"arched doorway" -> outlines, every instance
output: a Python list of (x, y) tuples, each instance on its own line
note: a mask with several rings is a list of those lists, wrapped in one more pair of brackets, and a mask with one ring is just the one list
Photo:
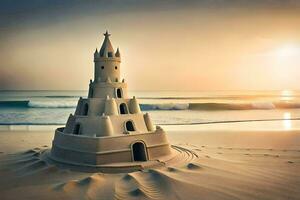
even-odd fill
[(117, 98), (122, 98), (123, 97), (122, 93), (122, 89), (121, 88), (117, 88), (116, 93)]
[(136, 143), (132, 144), (132, 151), (133, 161), (146, 161), (148, 160), (147, 155), (147, 153), (145, 145), (143, 142), (134, 142)]
[(73, 131), (73, 134), (78, 135), (80, 134), (80, 124), (76, 124)]
[(88, 110), (89, 108), (87, 102), (84, 106), (83, 113), (84, 116), (88, 115)]
[(135, 131), (135, 127), (132, 121), (130, 121), (132, 120), (128, 121), (125, 123), (125, 127), (126, 131)]
[(120, 114), (128, 114), (128, 110), (126, 104), (125, 103), (121, 103), (120, 106)]

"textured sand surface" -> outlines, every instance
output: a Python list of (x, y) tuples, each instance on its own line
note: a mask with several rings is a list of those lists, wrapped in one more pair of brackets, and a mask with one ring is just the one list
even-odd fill
[(43, 159), (47, 150), (50, 146), (53, 135), (53, 131), (43, 132), (24, 132), (20, 131), (0, 132), (0, 162), (1, 166), (0, 173), (0, 189), (1, 199), (124, 199), (232, 199), (300, 199), (300, 131), (247, 131), (223, 131), (173, 132), (169, 134), (170, 141), (176, 145), (175, 149), (181, 153), (165, 166), (157, 168), (128, 173), (114, 174), (76, 172), (66, 169), (59, 168)]

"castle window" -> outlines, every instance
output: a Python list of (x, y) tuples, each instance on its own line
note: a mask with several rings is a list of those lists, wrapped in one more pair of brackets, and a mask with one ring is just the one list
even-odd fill
[(78, 135), (80, 134), (80, 124), (76, 124), (73, 131), (73, 134)]
[(104, 69), (104, 66), (101, 66), (101, 69)]
[(117, 96), (116, 94), (117, 98), (122, 98), (123, 94), (122, 96), (122, 89), (121, 88), (117, 88), (116, 92)]
[(120, 114), (128, 114), (128, 109), (125, 103), (121, 103), (120, 106)]
[(117, 68), (119, 67), (115, 66), (115, 70), (117, 70)]
[(108, 52), (108, 57), (113, 57), (113, 53), (112, 52)]
[(87, 102), (84, 106), (84, 107), (82, 115), (86, 116), (87, 114), (88, 116), (88, 112), (89, 108)]
[(128, 121), (125, 123), (125, 127), (126, 131), (135, 131), (135, 129), (134, 125), (132, 121)]

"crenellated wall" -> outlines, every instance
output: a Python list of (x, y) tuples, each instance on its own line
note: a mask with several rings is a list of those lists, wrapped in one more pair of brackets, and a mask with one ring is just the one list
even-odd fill
[[(100, 137), (110, 135), (138, 134), (139, 133), (153, 132), (154, 131), (153, 127), (149, 129), (149, 126), (145, 120), (143, 112), (138, 114), (115, 115), (107, 116), (78, 116), (70, 115), (64, 131), (64, 133), (71, 134), (75, 134), (88, 136), (95, 137)], [(128, 131), (126, 128), (126, 121), (132, 121), (135, 131)], [(107, 122), (112, 126), (112, 132), (108, 132), (104, 127), (107, 126)], [(80, 131), (76, 134), (74, 128), (79, 124), (80, 126)], [(106, 117), (109, 117), (110, 122), (107, 121)]]
[[(75, 115), (82, 116), (102, 116), (105, 111), (106, 102), (109, 101), (105, 98), (90, 98), (86, 99), (80, 98), (77, 105), (75, 113)], [(121, 114), (120, 105), (124, 103), (128, 111), (128, 114), (131, 114), (140, 113), (139, 106), (137, 102), (137, 100), (131, 99), (122, 99), (124, 98), (117, 99), (113, 98), (109, 98), (109, 100), (114, 100), (116, 104), (117, 110), (118, 111), (117, 115), (123, 115), (125, 114)]]
[(107, 95), (114, 98), (120, 98), (117, 93), (117, 89), (121, 89), (121, 98), (128, 98), (127, 89), (127, 83), (123, 82), (91, 82), (89, 86), (89, 91), (88, 98), (106, 98)]

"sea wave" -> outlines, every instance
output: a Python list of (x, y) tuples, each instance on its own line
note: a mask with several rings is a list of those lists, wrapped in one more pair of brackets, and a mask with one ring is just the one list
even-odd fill
[(78, 98), (82, 96), (70, 95), (46, 95), (48, 96), (43, 96), (41, 97), (52, 98)]
[(29, 101), (27, 100), (23, 100), (25, 101), (0, 101), (0, 107), (28, 107), (28, 105)]
[(29, 101), (28, 106), (28, 107), (33, 108), (75, 108), (77, 104), (77, 101)]
[(187, 103), (165, 103), (161, 104), (140, 104), (141, 111), (142, 110), (144, 111), (149, 110), (188, 110), (189, 108), (189, 104)]
[(291, 109), (295, 109), (300, 108), (300, 103), (290, 102), (257, 102), (253, 103), (181, 103), (175, 104), (171, 103), (165, 104), (140, 104), (142, 110), (261, 110), (280, 109), (284, 109), (288, 108)]
[[(300, 102), (256, 102), (254, 103), (156, 103), (140, 104), (141, 110), (145, 111), (152, 110), (259, 110), (282, 109), (296, 109), (300, 108)], [(32, 101), (26, 100), (28, 101), (0, 101), (0, 107), (23, 108), (75, 108), (77, 104), (77, 100), (71, 101), (72, 100), (56, 101), (58, 100), (52, 101)]]
[(193, 103), (189, 104), (189, 109), (194, 110), (253, 110), (257, 109), (261, 110), (274, 109), (277, 107), (272, 102), (269, 102), (265, 103), (199, 103)]
[(300, 108), (300, 103), (294, 102), (257, 102), (253, 103), (190, 103), (189, 105), (189, 109), (194, 110), (261, 110), (280, 109), (287, 109), (285, 108), (294, 109)]
[(9, 108), (73, 108), (73, 107), (75, 108), (77, 104), (77, 101), (32, 101), (27, 100), (23, 101), (0, 101), (0, 107)]

